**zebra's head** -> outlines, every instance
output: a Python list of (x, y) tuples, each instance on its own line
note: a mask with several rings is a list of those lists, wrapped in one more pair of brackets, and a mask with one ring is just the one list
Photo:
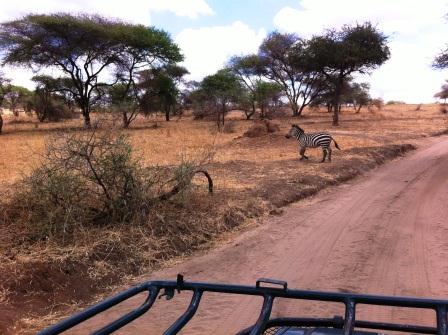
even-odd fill
[(302, 134), (304, 133), (304, 130), (297, 125), (296, 124), (292, 124), (290, 129), (286, 135), (284, 136), (289, 139), (290, 138), (297, 138)]

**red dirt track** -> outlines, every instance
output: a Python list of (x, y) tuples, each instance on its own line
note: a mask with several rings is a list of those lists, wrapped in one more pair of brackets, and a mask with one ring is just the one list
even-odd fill
[[(174, 279), (177, 272), (183, 273), (188, 280), (234, 283), (252, 285), (259, 276), (287, 280), (290, 288), (392, 295), (448, 298), (448, 137), (440, 137), (427, 141), (420, 149), (404, 158), (387, 164), (353, 181), (291, 206), (281, 216), (269, 218), (263, 225), (244, 234), (207, 254), (152, 274), (149, 279)], [(259, 314), (260, 298), (226, 296), (206, 293), (195, 317), (182, 333), (187, 334), (231, 334), (253, 323)], [(184, 311), (190, 295), (183, 293), (168, 302), (158, 300), (152, 310), (118, 333), (123, 334), (160, 334)], [(435, 324), (435, 314), (412, 310), (359, 306), (358, 318), (385, 321), (404, 321), (427, 325)], [(275, 302), (273, 316), (330, 316), (343, 313), (340, 305), (332, 304), (282, 301)], [(134, 299), (135, 304), (127, 303), (74, 329), (72, 333), (80, 334), (99, 326), (125, 312), (143, 299)]]

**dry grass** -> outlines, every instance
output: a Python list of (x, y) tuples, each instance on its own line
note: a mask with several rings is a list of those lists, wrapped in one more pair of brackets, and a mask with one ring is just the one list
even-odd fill
[[(194, 251), (206, 248), (222, 233), (237, 228), (249, 218), (254, 219), (289, 203), (313, 194), (323, 188), (348, 179), (412, 148), (411, 144), (423, 137), (446, 131), (448, 127), (448, 117), (440, 112), (439, 105), (423, 105), (416, 111), (417, 105), (390, 105), (379, 111), (362, 110), (360, 115), (348, 110), (342, 113), (340, 127), (332, 127), (330, 115), (322, 111), (305, 111), (304, 118), (296, 119), (287, 117), (276, 120), (280, 126), (279, 132), (254, 138), (246, 138), (241, 136), (254, 122), (245, 120), (236, 112), (232, 113), (232, 132), (218, 133), (214, 121), (193, 121), (190, 117), (165, 122), (158, 118), (148, 119), (141, 118), (127, 131), (134, 146), (147, 164), (168, 165), (177, 164), (182, 157), (193, 159), (202, 156), (204, 152), (214, 151), (214, 161), (207, 168), (213, 177), (216, 193), (210, 198), (202, 185), (185, 197), (178, 198), (154, 211), (149, 221), (161, 223), (156, 225), (90, 230), (83, 231), (73, 243), (63, 246), (55, 241), (44, 241), (31, 245), (18, 244), (20, 233), (13, 226), (0, 226), (0, 254), (2, 258), (1, 273), (9, 274), (9, 278), (0, 278), (0, 305), (9, 306), (0, 318), (0, 334), (4, 320), (21, 320), (21, 327), (40, 326), (28, 312), (32, 309), (41, 308), (48, 317), (42, 320), (47, 323), (57, 316), (64, 303), (70, 303), (70, 309), (99, 292), (94, 287), (104, 290), (126, 274), (136, 274), (161, 265), (175, 257), (187, 255)], [(3, 133), (0, 137), (0, 194), (7, 197), (8, 186), (33, 169), (40, 162), (39, 154), (43, 152), (45, 140), (58, 131), (82, 131), (82, 119), (72, 120), (61, 123), (40, 124), (25, 116), (18, 119), (7, 115)], [(291, 123), (299, 123), (307, 132), (326, 131), (332, 133), (342, 149), (333, 151), (333, 164), (319, 164), (321, 150), (309, 150), (310, 162), (298, 162), (297, 143), (284, 137)], [(113, 127), (116, 121), (95, 115), (97, 120), (102, 119), (102, 127)], [(22, 310), (18, 303), (26, 298), (34, 303), (29, 310)], [(77, 283), (88, 289), (74, 288), (67, 283)], [(81, 276), (76, 277), (71, 270), (76, 265)], [(49, 272), (53, 277), (46, 281), (42, 279)], [(98, 288), (100, 278), (105, 285)]]
[[(306, 111), (302, 119), (286, 118), (278, 120), (281, 127), (280, 134), (252, 139), (238, 139), (253, 123), (243, 120), (232, 120), (234, 133), (217, 133), (214, 122), (202, 121), (193, 121), (190, 117), (179, 121), (163, 122), (158, 119), (139, 119), (133, 127), (128, 131), (135, 147), (142, 155), (146, 163), (162, 165), (176, 164), (181, 156), (196, 157), (200, 156), (204, 150), (208, 150), (212, 147), (216, 149), (215, 162), (223, 163), (241, 160), (257, 163), (276, 160), (287, 160), (297, 157), (296, 143), (281, 138), (293, 122), (299, 123), (309, 132), (322, 130), (331, 132), (344, 150), (338, 155), (343, 155), (346, 149), (399, 143), (441, 131), (447, 128), (447, 117), (439, 112), (439, 105), (423, 105), (420, 111), (415, 111), (416, 105), (394, 105), (385, 107), (382, 111), (370, 112), (362, 110), (360, 114), (355, 114), (351, 111), (343, 112), (341, 119), (341, 126), (335, 128), (331, 126), (330, 118), (327, 113)], [(11, 125), (7, 121), (0, 139), (0, 182), (10, 183), (31, 170), (39, 161), (38, 153), (44, 149), (44, 142), (55, 130), (66, 129), (79, 132), (82, 128), (82, 119), (58, 123), (39, 124), (35, 121), (31, 123), (18, 123)], [(232, 170), (217, 180), (218, 185), (241, 188), (239, 184), (232, 185)], [(313, 149), (310, 154), (316, 159), (321, 153)], [(305, 164), (299, 167), (309, 169)], [(318, 167), (312, 169), (318, 171)]]

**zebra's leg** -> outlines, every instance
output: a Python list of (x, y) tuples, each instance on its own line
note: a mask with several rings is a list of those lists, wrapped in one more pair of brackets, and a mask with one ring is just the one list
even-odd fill
[(328, 157), (329, 162), (331, 162), (332, 149), (329, 147), (328, 149), (327, 147)]
[(327, 156), (327, 152), (326, 148), (322, 148), (323, 156), (322, 161), (321, 159), (321, 163), (325, 162), (326, 156)]
[(300, 160), (307, 159), (309, 158), (306, 156), (305, 155), (306, 148), (305, 147), (301, 147), (300, 152)]

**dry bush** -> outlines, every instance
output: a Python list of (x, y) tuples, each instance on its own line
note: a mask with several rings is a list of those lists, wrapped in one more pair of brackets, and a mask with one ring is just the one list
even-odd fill
[(236, 132), (236, 122), (230, 121), (229, 121), (225, 123), (222, 129), (223, 134), (224, 133), (231, 134)]
[(446, 114), (448, 113), (448, 109), (446, 104), (441, 104), (443, 105), (440, 105), (439, 109), (441, 113)]
[(261, 123), (254, 123), (243, 135), (244, 137), (248, 137), (250, 138), (262, 136), (267, 134), (267, 129), (265, 125)]
[(262, 120), (264, 121), (254, 123), (243, 135), (245, 137), (253, 138), (254, 137), (259, 137), (267, 134), (276, 132), (280, 130), (280, 126), (278, 123), (268, 120)]
[(28, 119), (21, 119), (15, 118), (17, 119), (10, 120), (8, 123), (8, 125), (20, 125), (29, 124), (33, 124), (36, 123), (32, 120)]
[(379, 98), (376, 98), (371, 100), (369, 105), (368, 108), (370, 112), (374, 110), (371, 108), (375, 107), (379, 110), (382, 110), (383, 106), (384, 108), (384, 103), (383, 99)]
[(74, 114), (65, 101), (59, 97), (48, 95), (43, 94), (42, 91), (34, 94), (29, 98), (25, 107), (25, 111), (30, 114), (34, 111), (36, 115), (40, 122), (48, 121), (53, 122), (57, 122), (63, 120), (70, 119), (74, 118)]
[(280, 127), (279, 123), (273, 121), (267, 120), (264, 121), (264, 122), (266, 126), (268, 133), (273, 133), (279, 131), (280, 131)]
[(200, 163), (186, 160), (173, 167), (143, 166), (133, 153), (132, 147), (127, 136), (94, 130), (78, 133), (64, 133), (51, 137), (46, 146), (41, 165), (16, 184), (15, 192), (9, 202), (14, 223), (21, 222), (27, 227), (33, 240), (51, 237), (67, 237), (83, 227), (99, 225), (118, 225), (142, 222), (147, 218), (150, 208), (159, 202), (167, 200), (187, 190), (191, 184), (194, 175), (199, 172), (204, 173), (209, 179), (211, 192), (212, 182), (207, 172), (200, 169)]

